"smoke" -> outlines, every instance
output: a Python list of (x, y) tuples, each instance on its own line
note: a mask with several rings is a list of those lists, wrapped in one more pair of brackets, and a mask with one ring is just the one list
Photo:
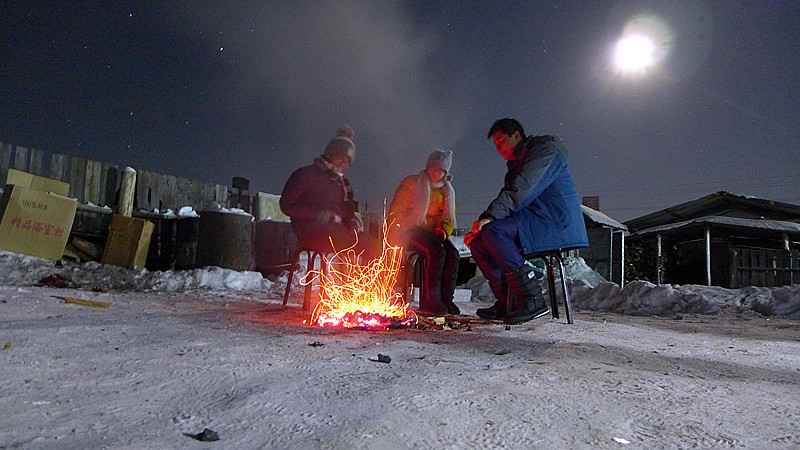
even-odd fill
[(284, 178), (269, 186), (281, 186), (292, 170), (309, 163), (321, 152), (340, 124), (349, 122), (356, 132), (357, 158), (348, 175), (359, 193), (369, 193), (373, 201), (391, 196), (402, 177), (423, 167), (426, 155), (436, 146), (448, 146), (465, 126), (457, 123), (464, 107), (436, 94), (443, 84), (454, 80), (444, 80), (436, 63), (436, 36), (416, 26), (400, 2), (277, 2), (246, 4), (251, 2), (227, 2), (220, 5), (193, 2), (181, 11), (181, 29), (208, 47), (208, 51), (218, 51), (221, 68), (218, 89), (227, 91), (222, 109), (258, 128), (245, 145), (258, 146), (259, 135), (263, 137), (263, 150), (271, 137), (273, 150), (267, 152), (265, 164), (284, 167), (273, 175)]

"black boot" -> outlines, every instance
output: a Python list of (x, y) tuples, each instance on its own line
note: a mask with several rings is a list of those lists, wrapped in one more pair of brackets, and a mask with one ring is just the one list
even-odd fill
[(530, 271), (526, 266), (513, 273), (506, 274), (506, 278), (510, 289), (516, 297), (512, 311), (506, 315), (505, 320), (506, 324), (517, 324), (529, 321), (542, 316), (548, 313), (549, 309), (541, 291), (541, 286), (538, 280), (530, 277)]
[(428, 295), (427, 298), (421, 298), (420, 303), (419, 310), (421, 314), (431, 316), (443, 316), (448, 314), (449, 310), (441, 300), (431, 295)]
[(486, 308), (480, 308), (476, 310), (476, 314), (480, 317), (487, 320), (500, 320), (504, 318), (506, 314), (507, 308), (508, 287), (504, 279), (488, 282), (492, 291), (497, 300), (493, 306)]
[(442, 302), (446, 308), (449, 314), (454, 315), (458, 315), (460, 314), (460, 310), (457, 305), (453, 302), (453, 301), (452, 297), (451, 299), (443, 299)]

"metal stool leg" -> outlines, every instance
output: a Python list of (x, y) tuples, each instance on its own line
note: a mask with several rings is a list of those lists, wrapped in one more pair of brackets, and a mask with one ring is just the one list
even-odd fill
[(415, 278), (417, 278), (421, 280), (418, 287), (419, 289), (419, 297), (421, 300), (425, 296), (427, 289), (425, 281), (426, 259), (418, 253), (412, 253), (408, 257), (403, 271), (405, 275), (404, 286), (405, 299), (406, 303), (410, 303), (409, 291), (413, 295), (413, 291), (410, 289), (413, 285)]
[(567, 290), (563, 260), (560, 253), (555, 253), (555, 257), (558, 261), (561, 277), (561, 283), (562, 289), (564, 296), (565, 312), (568, 324), (573, 324), (573, 320), (571, 316), (571, 307), (568, 290)]
[(319, 256), (321, 270), (323, 273), (323, 277), (326, 272), (325, 267), (326, 266), (322, 254), (315, 251), (309, 251), (307, 252), (309, 259), (306, 274), (303, 308), (304, 311), (309, 311), (311, 307), (311, 298), (313, 279), (308, 280), (308, 275), (314, 268), (316, 264), (316, 260)]
[(406, 259), (404, 269), (403, 267), (404, 279), (404, 299), (407, 304), (411, 302), (409, 295), (410, 287), (413, 281), (413, 273), (412, 271), (415, 266), (412, 262), (412, 257), (415, 255), (409, 255)]
[(428, 290), (428, 280), (426, 276), (427, 265), (426, 258), (418, 256), (415, 266), (417, 266), (417, 270), (419, 274), (420, 284), (420, 301), (427, 296)]
[(295, 267), (298, 266), (300, 254), (304, 251), (299, 248), (294, 251), (290, 265), (289, 272), (286, 289), (284, 295), (283, 301), (283, 305), (285, 306), (287, 305), (293, 279)]
[(545, 255), (543, 258), (546, 264), (547, 275), (548, 285), (548, 293), (550, 298), (551, 308), (551, 314), (554, 319), (559, 319), (559, 313), (556, 294), (555, 290), (554, 269), (553, 271), (552, 255)]

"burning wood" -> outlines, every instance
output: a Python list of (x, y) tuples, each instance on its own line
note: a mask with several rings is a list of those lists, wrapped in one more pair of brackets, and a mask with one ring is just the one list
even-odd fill
[(418, 316), (409, 309), (401, 294), (396, 292), (395, 287), (398, 274), (401, 268), (402, 247), (389, 246), (385, 241), (381, 257), (364, 265), (359, 264), (359, 256), (350, 248), (336, 253), (332, 261), (322, 261), (330, 266), (330, 270), (325, 275), (320, 271), (313, 271), (320, 284), (320, 300), (313, 312), (311, 322), (319, 326), (374, 329), (409, 327), (416, 325)]

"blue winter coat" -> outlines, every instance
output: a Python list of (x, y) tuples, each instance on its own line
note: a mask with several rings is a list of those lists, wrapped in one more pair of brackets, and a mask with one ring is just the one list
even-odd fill
[(530, 253), (561, 248), (582, 247), (588, 246), (588, 240), (577, 190), (566, 161), (567, 151), (563, 142), (559, 137), (546, 135), (525, 138), (514, 150), (514, 159), (507, 162), (508, 170), (503, 188), (495, 199), (491, 202), (481, 218), (501, 219), (513, 216), (517, 219), (520, 244), (524, 253)]

